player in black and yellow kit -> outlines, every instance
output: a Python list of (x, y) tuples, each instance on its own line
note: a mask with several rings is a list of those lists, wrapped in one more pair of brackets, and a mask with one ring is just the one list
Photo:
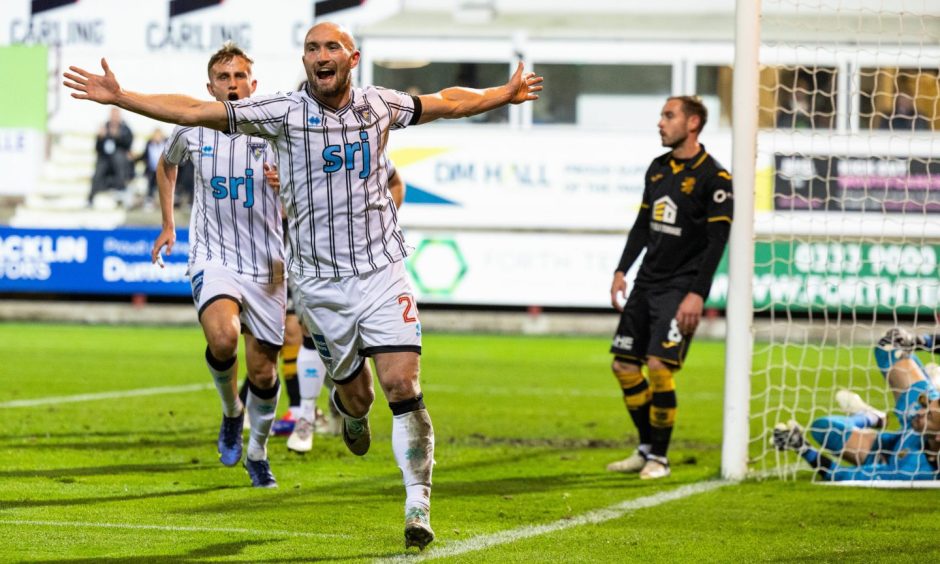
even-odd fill
[[(611, 303), (622, 315), (610, 350), (615, 356), (612, 369), (622, 389), (625, 404), (639, 433), (639, 448), (629, 458), (609, 464), (607, 470), (621, 472), (639, 472), (642, 479), (664, 478), (670, 474), (667, 452), (675, 420), (677, 403), (673, 376), (681, 367), (702, 314), (703, 306), (728, 239), (733, 213), (731, 177), (697, 140), (707, 120), (707, 110), (697, 96), (670, 97), (663, 108), (658, 126), (663, 146), (670, 147), (671, 151), (653, 160), (646, 174), (643, 200), (634, 225), (630, 232), (611, 285)], [(621, 304), (628, 287), (624, 276), (645, 248), (646, 252), (627, 302)], [(648, 379), (641, 371), (644, 364), (647, 368)]]

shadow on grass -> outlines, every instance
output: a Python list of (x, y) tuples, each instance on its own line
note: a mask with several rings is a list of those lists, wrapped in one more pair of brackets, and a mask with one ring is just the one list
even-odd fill
[[(243, 554), (248, 547), (255, 548), (261, 545), (277, 542), (281, 539), (274, 538), (262, 540), (255, 539), (213, 544), (193, 549), (182, 555), (155, 555), (151, 554), (128, 557), (103, 557), (30, 560), (37, 564), (95, 564), (99, 563), (120, 564), (136, 564), (143, 562), (161, 564), (204, 562), (224, 557), (226, 562), (240, 564), (254, 564), (258, 562), (258, 558), (230, 559)], [(404, 553), (392, 551), (383, 553), (374, 552), (351, 555), (335, 555), (327, 554), (307, 557), (298, 555), (290, 555), (276, 559), (265, 557), (264, 562), (276, 564), (288, 564), (302, 562), (337, 562), (371, 560), (399, 556)]]
[[(400, 474), (392, 460), (388, 460), (387, 471), (378, 476), (374, 473), (374, 468), (363, 469), (362, 475), (357, 475), (357, 469), (349, 469), (350, 476), (327, 482), (322, 482), (314, 485), (306, 484), (301, 488), (291, 488), (283, 484), (279, 490), (263, 497), (252, 500), (252, 506), (261, 509), (275, 509), (289, 507), (296, 505), (306, 508), (317, 507), (330, 508), (349, 502), (349, 492), (354, 492), (358, 503), (379, 502), (400, 498), (404, 489), (400, 480)], [(531, 461), (538, 458), (556, 458), (560, 451), (549, 449), (515, 449), (511, 455), (493, 456), (487, 459), (449, 465), (443, 473), (447, 474), (469, 470), (478, 470), (493, 467), (505, 467), (521, 461)], [(228, 510), (225, 502), (220, 502), (186, 509), (187, 513), (216, 513)], [(442, 482), (441, 469), (437, 470), (436, 492)]]
[[(650, 490), (650, 484), (636, 479), (625, 478), (622, 474), (610, 473), (601, 469), (600, 472), (589, 474), (578, 472), (563, 473), (543, 476), (533, 476), (503, 477), (488, 479), (439, 480), (434, 489), (437, 495), (452, 497), (476, 497), (505, 496), (579, 490), (629, 491), (635, 489), (645, 492)], [(392, 495), (399, 493), (390, 488), (385, 494)]]
[[(525, 475), (490, 479), (490, 468), (500, 469), (520, 465), (548, 468), (557, 466), (559, 458), (577, 457), (581, 453), (603, 450), (611, 451), (609, 462), (632, 453), (632, 447), (617, 449), (579, 444), (581, 448), (569, 448), (573, 443), (521, 439), (522, 446), (515, 441), (476, 435), (473, 442), (490, 448), (478, 459), (435, 466), (434, 492), (441, 495), (470, 497), (556, 491), (560, 489), (605, 490), (613, 489), (626, 491), (635, 488), (642, 492), (649, 491), (649, 482), (639, 480), (636, 476), (607, 472), (601, 463), (592, 472), (550, 473), (533, 471)], [(292, 487), (285, 481), (278, 493), (252, 500), (253, 507), (272, 509), (297, 506), (301, 508), (328, 508), (348, 502), (350, 492), (355, 492), (356, 499), (362, 503), (378, 503), (400, 497), (403, 491), (397, 468), (391, 459), (377, 465), (374, 459), (369, 461), (369, 468), (358, 469), (351, 467), (342, 469), (344, 477), (313, 483), (303, 482), (302, 486)], [(675, 448), (687, 451), (704, 450), (717, 450), (719, 446), (695, 441), (675, 441)], [(672, 459), (673, 470), (698, 468), (699, 460), (694, 456), (677, 456)], [(190, 512), (214, 513), (227, 510), (222, 502), (186, 510)], [(272, 467), (287, 461), (272, 459)], [(689, 479), (699, 479), (711, 477), (696, 474)], [(673, 479), (666, 483), (674, 485), (683, 482)], [(353, 457), (343, 450), (339, 457)], [(443, 445), (437, 452), (446, 451), (448, 447)], [(630, 445), (630, 441), (621, 441), (622, 446)]]
[[(636, 491), (642, 495), (655, 491), (650, 482), (639, 480), (636, 474), (629, 475), (607, 472), (601, 465), (591, 472), (576, 471), (539, 474), (537, 468), (550, 468), (561, 456), (576, 455), (578, 451), (549, 448), (530, 448), (526, 449), (513, 449), (513, 453), (436, 468), (434, 491), (436, 495), (452, 497), (473, 497), (504, 496), (574, 490), (631, 492)], [(252, 499), (252, 507), (262, 510), (300, 511), (325, 510), (348, 503), (350, 492), (355, 492), (355, 498), (359, 504), (381, 504), (391, 499), (399, 499), (403, 492), (400, 477), (393, 464), (390, 460), (386, 472), (376, 475), (374, 466), (357, 477), (355, 469), (349, 470), (349, 476), (294, 488), (284, 483), (279, 491)], [(527, 474), (513, 477), (490, 478), (486, 469), (510, 467), (524, 461), (529, 464)], [(219, 513), (227, 510), (227, 501), (186, 508), (185, 513)], [(696, 467), (698, 463), (695, 458), (676, 458), (673, 464), (674, 469)], [(664, 487), (674, 487), (686, 482), (683, 478), (676, 477), (658, 484)], [(687, 476), (692, 481), (713, 477), (694, 472)]]
[(182, 462), (169, 464), (127, 464), (107, 466), (76, 467), (70, 468), (59, 468), (42, 470), (30, 469), (4, 470), (0, 471), (0, 479), (7, 478), (30, 478), (43, 477), (55, 479), (77, 476), (96, 476), (145, 473), (170, 473), (185, 470), (203, 470), (216, 469), (217, 465), (201, 464), (194, 462)]
[[(164, 425), (157, 429), (151, 428), (141, 429), (131, 429), (125, 428), (112, 431), (93, 431), (89, 429), (78, 431), (56, 432), (36, 432), (20, 434), (0, 434), (0, 442), (29, 440), (34, 441), (57, 439), (75, 439), (86, 440), (96, 438), (109, 438), (113, 437), (124, 438), (131, 436), (164, 436), (168, 433)], [(182, 426), (171, 430), (174, 435), (198, 435), (218, 429), (189, 426)]]
[[(450, 437), (447, 444), (457, 446), (550, 449), (566, 453), (573, 450), (584, 449), (590, 450), (599, 449), (624, 450), (630, 452), (638, 445), (636, 437), (620, 439), (602, 439), (586, 437), (577, 438), (567, 437), (510, 437), (490, 436), (479, 433), (473, 433), (459, 437)], [(720, 449), (720, 443), (681, 439), (671, 441), (670, 446), (672, 450), (691, 450), (704, 451)]]
[[(203, 562), (210, 558), (238, 556), (247, 548), (269, 543), (275, 541), (269, 540), (259, 540), (253, 539), (213, 544), (191, 550), (186, 555), (144, 555), (129, 557), (109, 557), (71, 558), (40, 560), (36, 560), (32, 562), (49, 564), (56, 563), (88, 564), (105, 562), (115, 564), (136, 564), (141, 562), (156, 563), (170, 563)], [(225, 560), (229, 562), (251, 562), (252, 560), (237, 561), (233, 560)]]
[(101, 497), (90, 497), (55, 499), (29, 500), (5, 500), (0, 503), (0, 512), (11, 509), (64, 506), (84, 506), (94, 504), (143, 500), (148, 499), (163, 499), (182, 496), (199, 495), (222, 490), (239, 488), (244, 486), (223, 485), (212, 487), (170, 491), (162, 490), (144, 494)]
[(72, 442), (64, 442), (48, 440), (13, 445), (9, 447), (22, 451), (30, 450), (35, 452), (49, 450), (106, 451), (114, 451), (131, 450), (150, 447), (157, 448), (167, 448), (178, 449), (205, 446), (211, 447), (214, 443), (214, 437), (192, 438), (183, 438), (171, 440), (143, 437), (135, 439), (128, 439), (126, 433), (124, 441), (105, 441), (83, 440)]

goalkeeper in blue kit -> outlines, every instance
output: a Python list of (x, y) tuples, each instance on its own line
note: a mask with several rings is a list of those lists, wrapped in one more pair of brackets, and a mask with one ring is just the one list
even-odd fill
[[(896, 328), (887, 332), (874, 349), (876, 362), (895, 396), (894, 414), (902, 427), (896, 431), (884, 431), (886, 415), (865, 403), (858, 395), (847, 390), (838, 391), (836, 400), (850, 416), (831, 415), (817, 419), (810, 424), (809, 433), (822, 450), (810, 446), (805, 439), (803, 431), (795, 422), (777, 424), (773, 432), (773, 443), (778, 450), (792, 450), (798, 452), (817, 472), (822, 479), (830, 481), (861, 480), (940, 480), (937, 457), (940, 446), (940, 392), (929, 371), (912, 352), (916, 345), (927, 348), (923, 337), (914, 337), (905, 331)], [(848, 462), (851, 466), (839, 465), (838, 458)]]

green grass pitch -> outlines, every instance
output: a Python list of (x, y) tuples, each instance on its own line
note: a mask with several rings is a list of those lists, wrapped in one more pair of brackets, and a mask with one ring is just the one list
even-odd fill
[[(421, 556), (455, 562), (792, 562), (929, 562), (940, 556), (940, 495), (934, 490), (879, 490), (821, 487), (807, 481), (749, 481), (666, 502), (662, 496), (719, 478), (724, 345), (697, 341), (678, 380), (679, 416), (672, 449), (673, 477), (653, 483), (605, 472), (605, 464), (629, 454), (635, 442), (609, 363), (606, 339), (425, 334), (422, 379), (437, 438), (432, 520), (438, 538)], [(0, 562), (362, 562), (399, 558), (403, 550), (403, 490), (389, 445), (390, 414), (380, 392), (372, 412), (373, 448), (363, 459), (349, 454), (338, 437), (317, 437), (313, 452), (303, 457), (287, 452), (282, 438), (271, 438), (270, 457), (280, 488), (256, 492), (242, 469), (219, 465), (214, 445), (221, 411), (214, 389), (15, 407), (13, 401), (211, 383), (203, 362), (204, 341), (198, 328), (144, 328), (33, 324), (0, 324)]]

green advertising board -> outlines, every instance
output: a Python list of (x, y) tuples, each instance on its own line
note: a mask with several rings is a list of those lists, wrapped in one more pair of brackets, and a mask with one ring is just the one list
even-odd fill
[(46, 147), (47, 109), (47, 85), (53, 78), (49, 76), (46, 46), (13, 45), (0, 47), (0, 67), (4, 81), (4, 88), (0, 88), (0, 170), (14, 171), (0, 179), (0, 198), (22, 198), (35, 190), (38, 185)]
[(12, 45), (0, 47), (0, 69), (3, 69), (5, 84), (14, 86), (0, 89), (0, 128), (26, 128), (44, 132), (46, 128), (47, 110), (47, 83), (49, 79), (47, 67), (47, 48), (43, 46)]
[[(877, 313), (932, 314), (940, 309), (940, 277), (938, 273), (938, 260), (940, 245), (897, 243), (786, 241), (756, 242), (753, 290), (755, 311), (783, 311), (806, 312), (812, 311)], [(728, 276), (727, 253), (719, 266), (706, 307), (724, 309), (727, 303)]]

